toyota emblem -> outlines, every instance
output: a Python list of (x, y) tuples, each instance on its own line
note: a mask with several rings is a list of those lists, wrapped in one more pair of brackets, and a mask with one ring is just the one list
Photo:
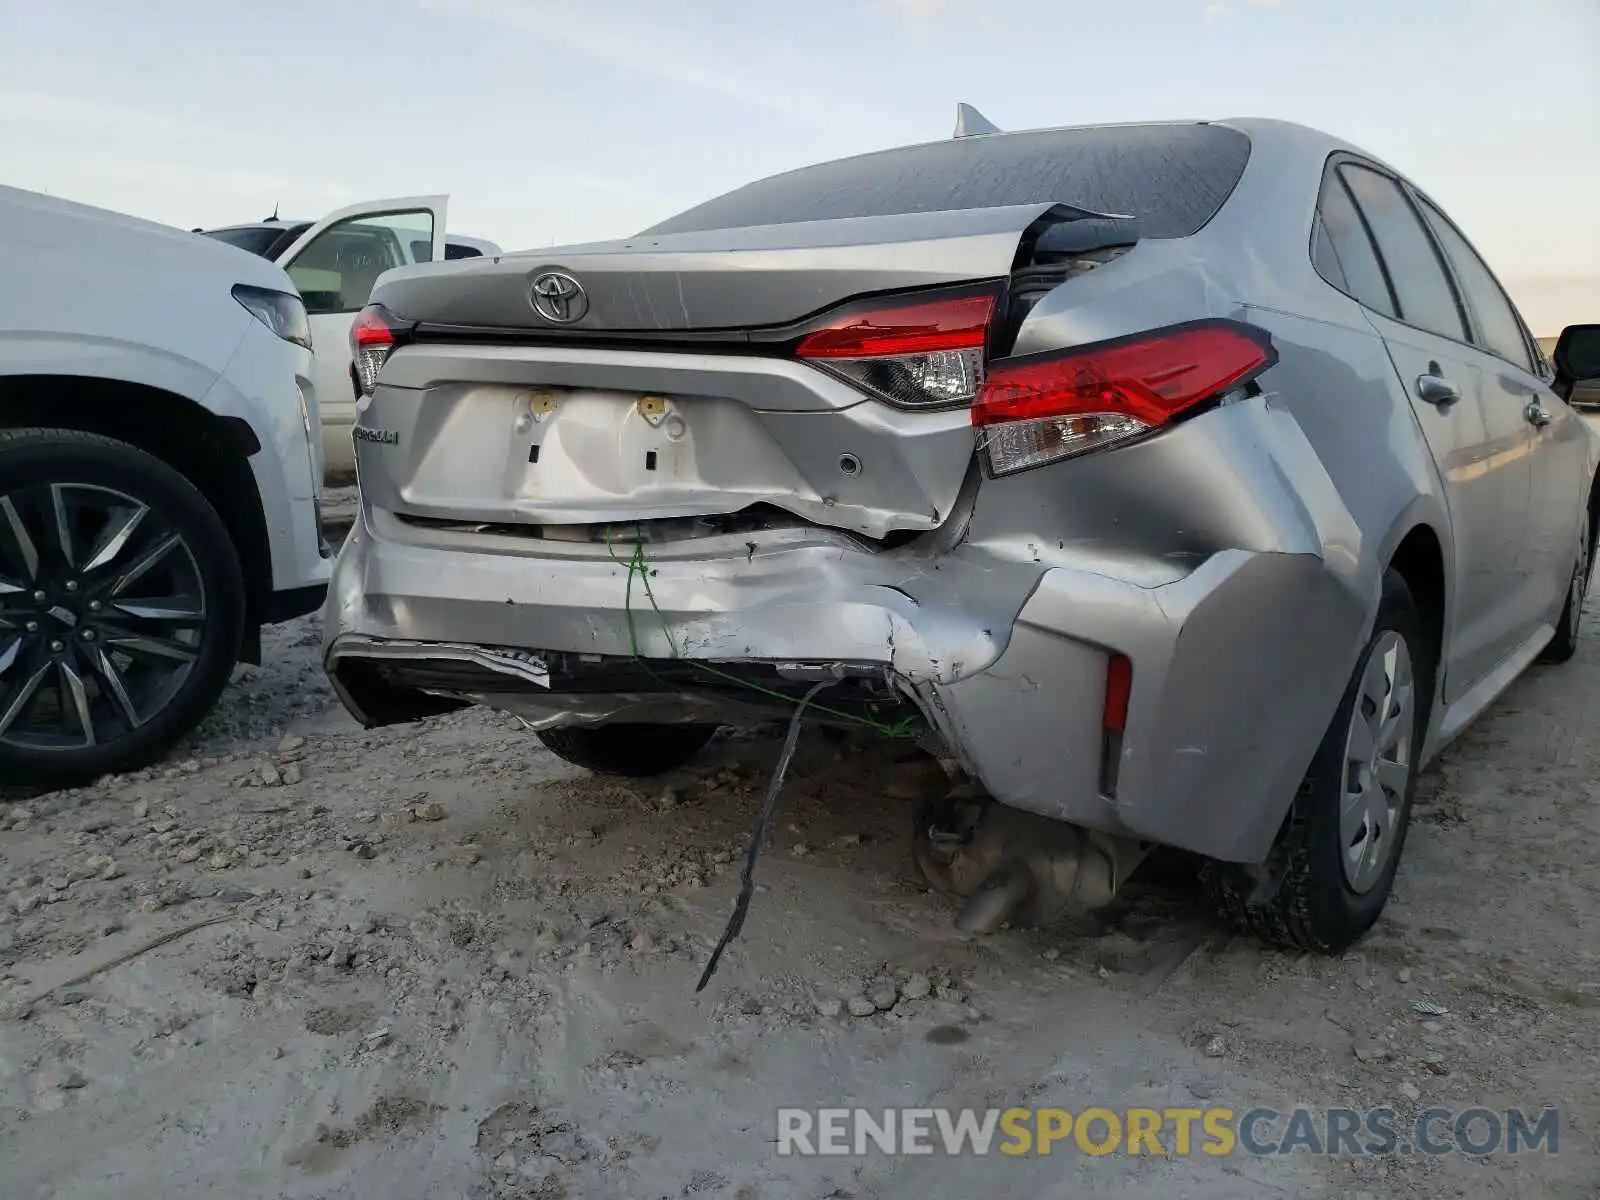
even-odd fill
[(558, 324), (572, 324), (582, 319), (588, 313), (589, 301), (582, 284), (571, 274), (561, 271), (547, 271), (536, 276), (532, 283), (530, 298), (535, 311), (548, 321)]

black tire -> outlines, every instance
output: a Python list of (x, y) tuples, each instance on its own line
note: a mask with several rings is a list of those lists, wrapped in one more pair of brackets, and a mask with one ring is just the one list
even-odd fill
[(686, 764), (700, 752), (716, 733), (715, 725), (618, 724), (578, 726), (535, 731), (541, 742), (557, 756), (572, 764), (598, 773), (634, 778), (643, 778), (662, 774)]
[[(157, 458), (129, 444), (88, 432), (39, 428), (0, 429), (0, 493), (19, 496), (25, 489), (58, 484), (119, 492), (142, 505), (179, 536), (189, 553), (205, 608), (188, 674), (131, 729), (123, 727), (93, 744), (74, 747), (43, 747), (0, 738), (0, 783), (34, 786), (66, 786), (105, 774), (136, 769), (157, 761), (210, 712), (229, 678), (239, 652), (245, 624), (245, 585), (237, 551), (223, 522), (205, 497), (181, 474)], [(8, 547), (14, 559), (22, 552), (12, 533), (0, 521), (0, 547)], [(0, 714), (17, 682), (0, 675)], [(109, 703), (112, 695), (96, 675), (93, 692)]]
[(1548, 664), (1566, 663), (1575, 655), (1579, 643), (1582, 612), (1592, 570), (1591, 552), (1592, 546), (1592, 533), (1589, 513), (1586, 509), (1581, 536), (1567, 597), (1555, 634), (1539, 656), (1539, 661)]
[[(1259, 878), (1239, 865), (1207, 861), (1201, 867), (1201, 884), (1218, 913), (1234, 927), (1286, 948), (1339, 954), (1375, 924), (1387, 901), (1404, 848), (1417, 777), (1417, 760), (1424, 741), (1436, 674), (1432, 641), (1425, 635), (1410, 591), (1399, 574), (1389, 571), (1371, 638), (1360, 656), (1345, 693), (1292, 804), (1269, 861), (1277, 883), (1261, 896)], [(1381, 872), (1365, 891), (1353, 890), (1345, 874), (1340, 816), (1344, 787), (1346, 742), (1364, 674), (1378, 644), (1390, 632), (1400, 635), (1409, 653), (1414, 684), (1414, 706), (1407, 778), (1390, 831), (1391, 848)]]

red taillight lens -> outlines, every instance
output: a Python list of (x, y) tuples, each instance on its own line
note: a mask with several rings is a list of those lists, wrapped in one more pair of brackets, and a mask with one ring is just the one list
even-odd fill
[(972, 410), (992, 473), (1007, 474), (1127, 440), (1163, 426), (1187, 410), (1253, 378), (1277, 360), (1269, 336), (1262, 330), (1230, 320), (1199, 322), (1057, 353), (994, 363)]
[(886, 304), (845, 314), (807, 335), (796, 348), (796, 355), (896, 404), (914, 408), (971, 403), (983, 384), (984, 348), (996, 299), (993, 292)]
[(358, 394), (363, 397), (372, 395), (381, 368), (398, 343), (397, 327), (393, 317), (382, 305), (372, 304), (362, 309), (355, 318), (351, 330), (352, 367)]

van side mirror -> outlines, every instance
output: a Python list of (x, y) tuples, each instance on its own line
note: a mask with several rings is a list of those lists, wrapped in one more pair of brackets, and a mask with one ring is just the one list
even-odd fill
[(1565, 327), (1558, 339), (1552, 357), (1557, 372), (1553, 389), (1571, 404), (1585, 408), (1600, 407), (1600, 324), (1582, 324)]

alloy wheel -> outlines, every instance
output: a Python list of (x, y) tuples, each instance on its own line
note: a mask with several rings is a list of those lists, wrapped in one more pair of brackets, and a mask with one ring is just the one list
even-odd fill
[(0, 743), (29, 750), (74, 750), (103, 744), (133, 732), (153, 719), (181, 689), (198, 659), (207, 618), (203, 579), (191, 547), (171, 523), (145, 503), (114, 489), (89, 484), (49, 483), (0, 494)]
[(1382, 877), (1395, 849), (1397, 828), (1413, 769), (1416, 693), (1410, 652), (1403, 636), (1387, 629), (1375, 644), (1362, 675), (1346, 741), (1340, 816), (1341, 856), (1346, 884), (1357, 894), (1368, 892)]

